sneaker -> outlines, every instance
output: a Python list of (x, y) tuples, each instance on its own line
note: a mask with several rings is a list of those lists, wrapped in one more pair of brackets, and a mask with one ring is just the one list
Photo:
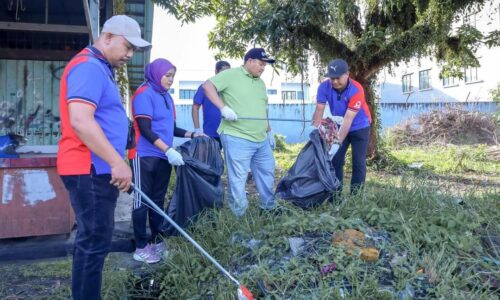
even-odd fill
[(154, 247), (154, 252), (157, 257), (165, 259), (168, 257), (169, 252), (165, 243), (164, 242), (160, 242), (160, 243), (152, 245), (153, 249)]
[(134, 260), (147, 263), (149, 264), (156, 263), (160, 261), (160, 257), (158, 256), (154, 250), (154, 246), (147, 244), (145, 248), (140, 249), (136, 249), (136, 250), (133, 255)]

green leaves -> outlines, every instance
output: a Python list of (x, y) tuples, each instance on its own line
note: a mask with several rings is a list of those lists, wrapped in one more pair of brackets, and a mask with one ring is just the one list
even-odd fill
[(220, 50), (219, 56), (240, 58), (249, 44), (266, 47), (268, 51), (288, 65), (288, 70), (297, 74), (305, 69), (298, 62), (310, 56), (318, 56), (321, 63), (325, 63), (334, 57), (341, 57), (349, 59), (353, 76), (367, 81), (385, 66), (405, 61), (417, 55), (423, 55), (434, 49), (437, 57), (446, 61), (459, 57), (467, 60), (462, 63), (476, 62), (473, 49), (481, 43), (485, 43), (490, 47), (499, 44), (499, 32), (495, 31), (483, 37), (471, 28), (465, 29), (458, 34), (459, 48), (446, 48), (446, 41), (450, 38), (449, 33), (457, 17), (473, 11), (479, 11), (489, 1), (481, 0), (448, 1), (430, 0), (400, 0), (330, 1), (322, 0), (288, 1), (232, 0), (224, 1), (216, 0), (180, 1), (154, 0), (154, 2), (167, 9), (177, 18), (185, 22), (192, 22), (203, 16), (216, 16), (217, 24), (209, 38), (210, 47)]

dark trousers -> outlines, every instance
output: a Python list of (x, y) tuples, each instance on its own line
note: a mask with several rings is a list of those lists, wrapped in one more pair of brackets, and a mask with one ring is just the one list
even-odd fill
[[(172, 167), (167, 160), (157, 157), (137, 157), (131, 161), (134, 184), (140, 188), (156, 205), (163, 209), (165, 196), (168, 188)], [(158, 235), (163, 233), (164, 218), (144, 204), (141, 196), (135, 193), (132, 217), (136, 248), (144, 248), (148, 242), (148, 237), (146, 227), (147, 220), (149, 220), (149, 225), (153, 242), (158, 242)]]
[(351, 190), (350, 189), (351, 194), (355, 194), (365, 182), (366, 174), (366, 159), (368, 148), (370, 127), (365, 128), (348, 133), (348, 134), (332, 160), (332, 166), (334, 167), (336, 175), (341, 184), (337, 192), (341, 193), (342, 190), (345, 160), (346, 155), (349, 145), (351, 145), (352, 159), (352, 167)]
[(73, 299), (92, 300), (101, 299), (102, 270), (105, 259), (111, 247), (112, 236), (114, 225), (114, 212), (116, 205), (119, 192), (117, 188), (109, 183), (111, 179), (111, 175), (107, 174), (103, 175), (96, 175), (93, 166), (90, 175), (81, 175), (61, 176), (66, 188), (68, 191), (77, 222), (77, 231), (74, 246), (72, 272), (72, 295)]

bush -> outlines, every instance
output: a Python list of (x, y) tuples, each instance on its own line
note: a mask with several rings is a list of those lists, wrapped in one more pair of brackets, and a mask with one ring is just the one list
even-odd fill
[(490, 90), (490, 95), (493, 101), (496, 102), (500, 102), (500, 83), (497, 83), (497, 87), (494, 89)]

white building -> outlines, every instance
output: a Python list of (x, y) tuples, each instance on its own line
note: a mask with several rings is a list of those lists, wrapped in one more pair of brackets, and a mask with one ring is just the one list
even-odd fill
[[(498, 87), (500, 83), (499, 71), (500, 67), (500, 47), (495, 47), (490, 49), (485, 46), (481, 46), (476, 54), (481, 66), (477, 68), (466, 68), (462, 79), (450, 77), (444, 78), (439, 77), (441, 67), (432, 59), (428, 58), (420, 59), (413, 59), (410, 63), (401, 65), (390, 72), (386, 69), (379, 74), (379, 94), (381, 103), (432, 103), (455, 102), (480, 102), (491, 101), (490, 91)], [(500, 0), (478, 12), (466, 15), (457, 26), (465, 23), (476, 27), (484, 33), (500, 29)]]

